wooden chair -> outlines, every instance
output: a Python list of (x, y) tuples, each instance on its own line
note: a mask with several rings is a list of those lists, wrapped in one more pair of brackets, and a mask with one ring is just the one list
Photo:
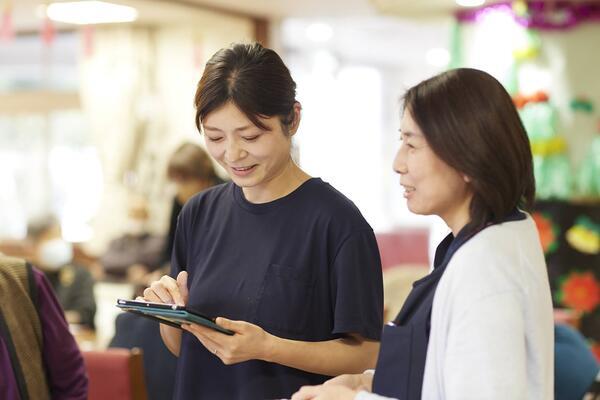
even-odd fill
[(116, 400), (147, 400), (147, 392), (144, 378), (143, 363), (143, 355), (140, 349), (135, 348), (130, 350), (126, 349), (110, 349), (103, 351), (86, 351), (82, 352), (89, 380), (89, 387), (88, 400), (103, 400), (107, 399)]

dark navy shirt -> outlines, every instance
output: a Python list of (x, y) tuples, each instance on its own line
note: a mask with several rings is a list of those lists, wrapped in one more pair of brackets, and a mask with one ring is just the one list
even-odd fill
[[(324, 341), (336, 339), (348, 333), (357, 333), (366, 338), (379, 340), (382, 326), (383, 295), (380, 258), (373, 231), (352, 202), (328, 184), (317, 178), (311, 178), (289, 195), (268, 203), (252, 204), (245, 199), (241, 188), (232, 183), (223, 184), (195, 196), (187, 203), (180, 214), (175, 240), (172, 262), (172, 277), (182, 270), (188, 270), (189, 307), (206, 315), (250, 322), (279, 337), (304, 341)], [(254, 360), (226, 366), (191, 334), (183, 331), (175, 391), (175, 399), (272, 399), (288, 397), (303, 385), (321, 383), (329, 377), (302, 371), (277, 364)]]

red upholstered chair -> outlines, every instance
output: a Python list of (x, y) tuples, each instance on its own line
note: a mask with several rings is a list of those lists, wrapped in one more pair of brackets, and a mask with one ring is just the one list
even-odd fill
[(83, 355), (89, 380), (89, 391), (88, 400), (147, 400), (147, 395), (144, 377), (142, 353), (139, 349), (109, 349), (105, 351), (86, 351), (82, 353)]

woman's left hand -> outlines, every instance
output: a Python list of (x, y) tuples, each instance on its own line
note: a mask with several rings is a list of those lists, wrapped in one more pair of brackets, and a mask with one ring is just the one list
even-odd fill
[(211, 352), (217, 356), (225, 365), (229, 365), (256, 359), (264, 359), (268, 348), (268, 342), (271, 335), (258, 326), (244, 321), (235, 321), (220, 317), (215, 322), (222, 327), (235, 332), (235, 334), (230, 336), (197, 324), (186, 324), (182, 325), (182, 329), (191, 333)]
[(357, 392), (343, 386), (329, 384), (331, 385), (308, 386), (304, 386), (292, 396), (291, 400), (351, 400), (355, 398)]

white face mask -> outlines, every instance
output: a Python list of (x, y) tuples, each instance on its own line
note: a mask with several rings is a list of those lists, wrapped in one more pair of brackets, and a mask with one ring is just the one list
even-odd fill
[(72, 261), (73, 255), (73, 251), (72, 244), (64, 241), (61, 239), (53, 239), (42, 244), (40, 248), (40, 262), (45, 269), (52, 270), (56, 270)]
[(146, 226), (146, 222), (142, 220), (136, 219), (131, 219), (131, 218), (126, 221), (125, 228), (125, 232), (133, 236), (140, 236), (147, 232)]

